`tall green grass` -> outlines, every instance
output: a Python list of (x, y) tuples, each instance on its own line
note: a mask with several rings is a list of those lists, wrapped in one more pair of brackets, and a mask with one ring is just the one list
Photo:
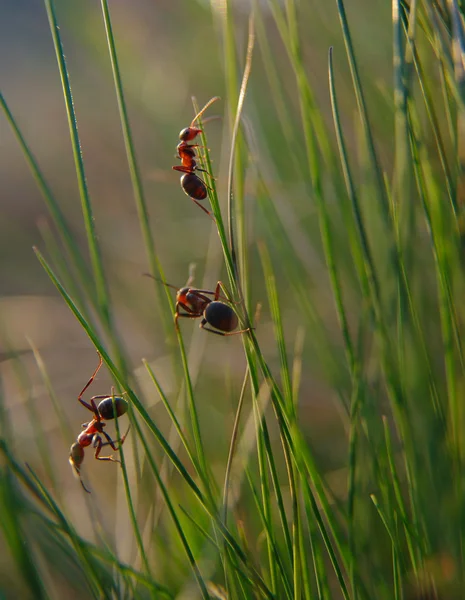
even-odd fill
[[(231, 382), (219, 368), (214, 395), (233, 401), (235, 417), (223, 458), (211, 451), (202, 392), (191, 362), (200, 347), (195, 337), (188, 344), (173, 323), (174, 302), (170, 290), (154, 282), (170, 360), (180, 388), (166, 392), (156, 365), (143, 360), (154, 393), (164, 406), (163, 424), (146, 406), (117, 327), (106, 269), (97, 235), (63, 43), (53, 0), (44, 0), (64, 96), (88, 246), (84, 254), (65, 219), (6, 99), (1, 95), (2, 107), (41, 190), (55, 230), (44, 229), (44, 242), (34, 250), (41, 265), (129, 402), (132, 430), (120, 455), (126, 519), (133, 548), (132, 560), (120, 560), (121, 547), (103, 537), (90, 541), (78, 532), (56, 483), (50, 488), (35, 466), (21, 462), (5, 417), (0, 439), (2, 516), (0, 528), (22, 598), (60, 597), (59, 589), (70, 586), (79, 594), (99, 598), (241, 598), (378, 600), (464, 597), (463, 424), (464, 357), (461, 336), (463, 328), (464, 175), (463, 171), (465, 19), (458, 2), (392, 2), (392, 54), (394, 81), (389, 99), (389, 114), (381, 114), (358, 62), (358, 45), (343, 1), (335, 1), (341, 34), (329, 52), (328, 77), (316, 92), (304, 43), (311, 10), (301, 2), (253, 2), (245, 48), (246, 23), (235, 13), (233, 1), (210, 11), (224, 58), (226, 128), (229, 133), (228, 180), (225, 196), (213, 178), (209, 198), (232, 301), (241, 321), (245, 371), (242, 382)], [(102, 0), (102, 13), (128, 167), (149, 270), (155, 279), (169, 280), (148, 216), (158, 208), (147, 201), (125, 96), (125, 83), (111, 22), (112, 3)], [(343, 449), (339, 469), (332, 469), (319, 444), (317, 388), (339, 408), (338, 430), (324, 447)], [(350, 75), (352, 97), (342, 99), (356, 114), (355, 126), (349, 130), (341, 109), (340, 72)], [(33, 348), (63, 431), (69, 430), (38, 349)], [(387, 153), (380, 159), (377, 130), (388, 119), (392, 132)], [(206, 134), (202, 133), (202, 166), (214, 176)], [(292, 95), (282, 81), (282, 49), (295, 87)], [(41, 461), (48, 467), (43, 431), (36, 432)], [(258, 113), (265, 102), (274, 115), (271, 126)], [(275, 45), (269, 43), (269, 30), (278, 32)], [(290, 114), (292, 101), (298, 106), (298, 115)], [(88, 499), (90, 516), (97, 496)], [(262, 76), (259, 86), (253, 80), (258, 69)], [(52, 465), (44, 473), (53, 482)]]

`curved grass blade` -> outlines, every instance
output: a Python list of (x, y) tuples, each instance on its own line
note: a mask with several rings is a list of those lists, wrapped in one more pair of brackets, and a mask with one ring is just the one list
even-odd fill
[(86, 231), (98, 301), (99, 308), (105, 324), (111, 331), (111, 316), (106, 282), (94, 222), (92, 207), (88, 190), (81, 145), (79, 137), (76, 118), (67, 67), (53, 0), (44, 0), (59, 69), (69, 127), (82, 209)]
[[(134, 143), (125, 98), (112, 27), (109, 9), (107, 0), (101, 0), (101, 5), (113, 75), (115, 90), (118, 104), (120, 120), (133, 190), (136, 205), (141, 229), (151, 274), (155, 277), (157, 275), (164, 281), (164, 275), (162, 267), (155, 250), (154, 240), (150, 226), (149, 217), (139, 166), (137, 161)], [(160, 311), (165, 330), (168, 339), (173, 337), (171, 322), (167, 317), (167, 311)], [(173, 313), (173, 305), (169, 290), (165, 290), (170, 312)], [(162, 293), (157, 285), (156, 290), (158, 299), (162, 300)], [(158, 306), (166, 306), (166, 302), (157, 302)]]
[(90, 299), (94, 306), (96, 306), (96, 300), (93, 287), (89, 285), (90, 278), (90, 274), (81, 253), (62, 211), (47, 182), (44, 175), (40, 169), (36, 159), (28, 145), (3, 95), (0, 92), (0, 104), (4, 111), (6, 118), (12, 129), (42, 195), (50, 215), (60, 237), (62, 243), (73, 262), (80, 279), (80, 283), (86, 291), (86, 295)]

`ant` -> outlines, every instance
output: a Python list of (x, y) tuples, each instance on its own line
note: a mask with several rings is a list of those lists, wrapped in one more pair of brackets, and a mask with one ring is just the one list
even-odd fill
[[(84, 490), (89, 493), (90, 492), (83, 483), (80, 472), (81, 465), (84, 459), (84, 448), (91, 445), (95, 448), (95, 459), (99, 460), (115, 462), (121, 462), (112, 456), (99, 456), (102, 448), (109, 445), (116, 452), (123, 444), (129, 431), (129, 428), (120, 440), (114, 441), (103, 429), (106, 424), (102, 421), (107, 421), (121, 416), (127, 412), (128, 408), (128, 403), (121, 397), (116, 396), (98, 395), (91, 397), (90, 404), (81, 399), (84, 393), (94, 380), (103, 363), (100, 353), (98, 353), (99, 359), (99, 363), (93, 374), (78, 396), (78, 401), (94, 414), (93, 418), (90, 422), (82, 424), (83, 430), (79, 435), (75, 443), (71, 446), (69, 461), (79, 479)], [(97, 406), (94, 400), (101, 400)], [(102, 436), (108, 441), (103, 443)], [(115, 444), (120, 443), (119, 448)]]
[[(189, 286), (191, 279), (190, 277), (186, 286), (180, 289), (175, 286), (155, 278), (151, 274), (147, 273), (145, 275), (157, 280), (167, 286), (177, 290), (176, 296), (175, 315), (174, 314), (176, 328), (179, 329), (178, 318), (189, 318), (193, 319), (202, 317), (199, 327), (209, 332), (223, 336), (230, 336), (245, 333), (253, 329), (249, 327), (245, 329), (234, 331), (239, 324), (239, 320), (233, 308), (224, 302), (233, 302), (226, 297), (227, 293), (224, 284), (219, 280), (214, 291), (199, 289)], [(220, 295), (222, 290), (226, 296)], [(207, 297), (213, 295), (213, 299)], [(180, 312), (181, 308), (184, 312)]]
[(207, 185), (194, 171), (201, 171), (209, 174), (206, 170), (197, 166), (195, 148), (202, 147), (198, 144), (188, 144), (188, 142), (193, 140), (203, 130), (193, 126), (195, 123), (211, 104), (219, 99), (219, 97), (212, 97), (194, 118), (189, 127), (183, 129), (179, 135), (180, 142), (177, 147), (177, 157), (181, 160), (182, 166), (173, 166), (172, 169), (184, 173), (181, 178), (180, 182), (183, 190), (200, 208), (210, 216), (212, 216), (210, 212), (198, 202), (207, 198)]

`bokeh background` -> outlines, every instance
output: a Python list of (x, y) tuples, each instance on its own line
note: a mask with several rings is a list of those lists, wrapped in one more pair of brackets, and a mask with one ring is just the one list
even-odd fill
[[(209, 219), (181, 192), (178, 175), (172, 171), (179, 130), (188, 125), (194, 114), (190, 97), (195, 96), (200, 105), (216, 94), (224, 98), (225, 86), (219, 27), (207, 2), (111, 2), (111, 12), (126, 97), (156, 245), (168, 281), (181, 286), (187, 280), (190, 263), (197, 263), (195, 284), (212, 288), (222, 276), (220, 246)], [(51, 225), (44, 203), (7, 121), (1, 119), (1, 202), (0, 239), (2, 260), (1, 309), (5, 360), (10, 351), (25, 352), (21, 359), (30, 379), (19, 381), (7, 359), (2, 364), (6, 398), (19, 447), (28, 455), (32, 433), (25, 401), (32, 398), (51, 438), (57, 438), (54, 456), (72, 495), (77, 489), (67, 466), (67, 448), (62, 444), (31, 349), (31, 342), (41, 351), (58, 397), (73, 423), (86, 419), (75, 399), (97, 362), (89, 341), (52, 286), (32, 252), (33, 244), (43, 248), (43, 232)], [(135, 368), (143, 357), (162, 360), (167, 351), (152, 286), (142, 275), (148, 269), (124, 149), (100, 8), (97, 2), (60, 2), (57, 9), (72, 88), (96, 225), (110, 285), (118, 327)], [(45, 10), (40, 2), (20, 0), (3, 3), (0, 36), (2, 47), (1, 75), (2, 91), (84, 252), (86, 241), (60, 81)], [(317, 213), (283, 148), (260, 56), (257, 49), (244, 113), (258, 143), (256, 158), (283, 200), (278, 208), (289, 225), (311, 226), (318, 238)], [(359, 50), (363, 76), (373, 96), (380, 150), (389, 158), (389, 142), (381, 136), (389, 133), (389, 108), (383, 97), (391, 86), (390, 9), (383, 2), (351, 3), (349, 14)], [(303, 51), (310, 79), (330, 123), (327, 65), (328, 46), (333, 45), (344, 121), (351, 127), (355, 109), (352, 95), (343, 93), (351, 88), (336, 10), (332, 3), (308, 2), (302, 7), (305, 30)], [(239, 340), (224, 340), (200, 334), (197, 338), (207, 346), (199, 357), (200, 387), (221, 369), (241, 379), (244, 367)], [(337, 410), (316, 369), (304, 380), (302, 394), (312, 408), (307, 424), (320, 432), (322, 420), (333, 452), (338, 426)], [(221, 198), (225, 196), (229, 139), (227, 118), (208, 124), (208, 137)], [(270, 44), (274, 48), (280, 74), (285, 80), (289, 118), (298, 126), (299, 116), (293, 75), (286, 66), (287, 58), (266, 5), (261, 3)], [(328, 325), (334, 316), (327, 304), (329, 292), (320, 259), (302, 232), (299, 251), (313, 271), (311, 278), (322, 283), (310, 292), (320, 298), (320, 308), (328, 313)], [(245, 55), (249, 2), (233, 2), (238, 43)], [(299, 324), (299, 310), (283, 295), (289, 341), (294, 341)], [(230, 405), (210, 392), (204, 400), (223, 419)], [(265, 340), (271, 336), (265, 305), (259, 335)], [(109, 390), (109, 379), (102, 371), (93, 393)], [(251, 248), (260, 235), (260, 221), (249, 226)], [(225, 103), (218, 102), (208, 113), (223, 116)], [(260, 283), (253, 290), (255, 301), (265, 301)], [(182, 323), (187, 336), (197, 325)], [(256, 217), (251, 194), (249, 214)], [(302, 139), (295, 138), (296, 147), (304, 145)], [(221, 11), (221, 3), (214, 4), (214, 10)]]
[[(83, 493), (68, 464), (68, 449), (88, 415), (75, 399), (98, 362), (93, 346), (52, 285), (32, 251), (34, 245), (46, 252), (53, 229), (46, 207), (11, 128), (3, 115), (0, 119), (0, 338), (2, 395), (16, 458), (31, 465), (48, 483), (44, 461), (48, 461), (55, 473), (54, 489), (79, 532), (93, 540), (101, 536), (114, 542), (122, 560), (133, 561), (135, 553), (117, 467), (86, 459), (82, 476), (93, 488), (92, 502)], [(231, 124), (224, 67), (223, 3), (180, 0), (110, 0), (110, 10), (127, 105), (156, 248), (168, 282), (182, 286), (195, 262), (195, 285), (213, 289), (218, 279), (226, 279), (217, 232), (209, 219), (183, 194), (177, 173), (172, 171), (179, 131), (191, 122), (193, 95), (201, 107), (212, 95), (222, 97), (207, 113), (221, 117), (205, 125), (221, 202), (225, 206)], [(343, 360), (343, 350), (321, 246), (317, 211), (296, 157), (305, 153), (295, 79), (267, 2), (261, 1), (261, 21), (285, 95), (283, 100), (295, 153), (289, 153), (273, 102), (259, 43), (256, 48), (244, 111), (244, 123), (252, 143), (245, 193), (251, 266), (251, 301), (263, 303), (257, 335), (272, 369), (280, 369), (256, 244), (266, 236), (266, 224), (256, 204), (257, 171), (266, 179), (278, 215), (308, 273), (308, 291), (327, 341), (324, 348), (303, 323), (302, 312), (288, 288), (278, 246), (271, 248), (289, 347), (303, 358), (300, 404), (302, 428), (336, 497), (345, 498), (347, 443), (338, 392), (347, 382), (347, 372), (334, 373)], [(161, 427), (169, 431), (168, 419), (140, 361), (145, 357), (157, 372), (166, 393), (176, 399), (183, 391), (172, 367), (173, 337), (161, 323), (167, 307), (161, 306), (153, 284), (143, 276), (148, 267), (127, 164), (100, 6), (92, 0), (57, 0), (56, 8), (72, 88), (94, 217), (112, 300), (114, 319), (144, 404)], [(38, 0), (2, 0), (0, 11), (0, 89), (50, 186), (85, 257), (87, 246), (59, 74), (44, 5)], [(246, 365), (239, 338), (224, 339), (199, 331), (195, 322), (180, 323), (188, 346), (200, 417), (211, 468), (220, 470), (226, 459), (231, 425)], [(392, 55), (391, 6), (380, 0), (353, 0), (346, 5), (379, 154), (386, 172), (391, 172), (393, 158)], [(341, 115), (352, 157), (358, 158), (356, 106), (335, 3), (307, 0), (299, 4), (299, 25), (305, 70), (325, 122), (332, 131), (327, 69), (328, 49), (333, 46)], [(231, 1), (238, 61), (243, 66), (246, 48), (250, 1)], [(3, 597), (17, 597), (21, 588), (5, 555), (0, 561)], [(91, 393), (109, 393), (113, 381), (103, 368)], [(337, 190), (327, 178), (323, 183), (329, 205), (336, 210)], [(52, 397), (60, 405), (68, 425), (66, 432), (52, 406)], [(355, 322), (358, 306), (349, 296)], [(150, 505), (141, 493), (139, 508)], [(78, 583), (73, 596), (82, 598)], [(347, 257), (348, 281), (352, 269)], [(130, 465), (131, 445), (127, 444)]]

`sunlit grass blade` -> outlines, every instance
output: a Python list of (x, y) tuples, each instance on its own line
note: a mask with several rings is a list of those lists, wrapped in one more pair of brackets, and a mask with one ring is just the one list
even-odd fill
[[(120, 71), (108, 4), (107, 0), (101, 0), (101, 5), (113, 75), (115, 91), (118, 103), (119, 113), (133, 191), (143, 238), (151, 274), (164, 280), (164, 275), (162, 267), (155, 250), (154, 238), (151, 229), (148, 210), (139, 166), (137, 161), (134, 143), (124, 93), (122, 79)], [(173, 332), (168, 314), (172, 313), (173, 305), (169, 291), (165, 288), (168, 304), (162, 301), (162, 294), (159, 286), (155, 286), (158, 300), (157, 306), (165, 308), (158, 310), (165, 327), (165, 332), (169, 337), (173, 337)]]
[(233, 461), (237, 446), (239, 431), (239, 426), (245, 399), (245, 395), (249, 374), (249, 367), (247, 366), (240, 394), (235, 416), (231, 437), (225, 471), (223, 490), (223, 521), (227, 526), (228, 508), (230, 481)]
[[(258, 0), (254, 0), (255, 30), (256, 28), (257, 41), (260, 51), (260, 55), (263, 62), (270, 89), (270, 98), (274, 103), (280, 127), (286, 140), (289, 157), (292, 161), (295, 168), (295, 173), (302, 175), (306, 168), (305, 158), (301, 154), (294, 151), (298, 140), (296, 133), (293, 128), (293, 121), (292, 116), (288, 108), (289, 102), (288, 91), (283, 80), (281, 79), (275, 59), (273, 55), (265, 21), (260, 11)], [(292, 178), (294, 173), (290, 172), (287, 177)], [(284, 160), (280, 152), (279, 160)]]
[[(308, 518), (315, 518), (319, 531), (322, 538), (337, 580), (342, 594), (345, 600), (349, 600), (350, 596), (344, 576), (344, 569), (341, 568), (340, 559), (345, 566), (346, 573), (348, 570), (348, 559), (346, 549), (341, 547), (341, 545), (337, 538), (334, 538), (334, 523), (330, 523), (330, 527), (332, 531), (334, 542), (332, 541), (322, 517), (313, 493), (310, 487), (307, 479), (302, 479), (302, 489), (305, 500), (305, 504), (311, 509), (312, 514), (308, 514), (308, 508), (307, 511)], [(324, 512), (326, 518), (332, 517), (331, 510), (325, 507)], [(336, 552), (339, 550), (340, 560)], [(340, 554), (342, 549), (344, 554)]]
[[(329, 586), (325, 560), (323, 544), (319, 533), (317, 524), (313, 516), (313, 512), (308, 494), (303, 494), (303, 500), (308, 532), (308, 543), (310, 547), (310, 553), (312, 560), (313, 572), (317, 596), (322, 600), (326, 600), (330, 598)], [(310, 568), (307, 570), (310, 572)]]
[[(275, 279), (268, 251), (265, 245), (261, 244), (259, 249), (262, 263), (275, 332), (275, 337), (278, 347), (281, 365), (281, 376), (288, 413), (296, 419), (294, 398), (292, 396), (292, 387), (281, 315)], [(285, 453), (292, 501), (292, 528), (293, 534), (292, 551), (294, 574), (294, 595), (296, 599), (301, 597), (301, 585), (302, 569), (306, 570), (307, 558), (301, 540), (302, 532), (302, 525), (300, 513), (300, 494), (296, 479), (296, 475), (288, 449), (284, 445), (283, 449)]]
[(259, 249), (270, 308), (275, 330), (275, 337), (278, 348), (281, 366), (281, 380), (283, 388), (283, 394), (288, 405), (289, 415), (295, 410), (295, 405), (292, 393), (292, 386), (284, 334), (284, 330), (279, 302), (276, 280), (272, 267), (270, 256), (267, 247), (261, 242)]
[(384, 417), (383, 421), (386, 445), (386, 452), (393, 486), (393, 490), (397, 504), (397, 510), (399, 513), (403, 527), (408, 549), (410, 559), (414, 573), (418, 573), (418, 565), (421, 554), (421, 546), (418, 545), (421, 538), (421, 533), (416, 522), (409, 517), (403, 496), (402, 486), (398, 474), (398, 470), (396, 464), (396, 458), (394, 454), (388, 420)]
[(164, 483), (154, 460), (152, 456), (146, 440), (138, 423), (135, 421), (135, 429), (140, 440), (145, 450), (145, 455), (153, 473), (176, 529), (194, 574), (203, 598), (207, 600), (209, 599), (207, 588), (188, 540), (185, 534), (167, 489)]
[(293, 69), (298, 89), (301, 117), (304, 128), (304, 134), (307, 147), (310, 151), (307, 157), (307, 161), (310, 165), (310, 171), (314, 190), (319, 191), (321, 184), (321, 173), (315, 161), (317, 157), (317, 146), (321, 151), (325, 160), (329, 164), (333, 163), (334, 159), (329, 139), (328, 131), (321, 112), (317, 106), (315, 96), (306, 73), (302, 55), (302, 45), (298, 28), (299, 21), (298, 8), (293, 0), (286, 2), (284, 14), (280, 4), (277, 0), (270, 1), (271, 11)]
[[(266, 506), (263, 502), (263, 492), (261, 498), (253, 483), (253, 476), (248, 472), (248, 481), (255, 501), (255, 505), (265, 532), (267, 540), (269, 557), (269, 562), (274, 561), (273, 568), (270, 573), (272, 580), (272, 587), (274, 594), (282, 598), (280, 590), (283, 589), (286, 598), (290, 600), (293, 598), (293, 588), (281, 556), (274, 533), (271, 520), (270, 521), (271, 514)], [(280, 583), (278, 585), (278, 573)]]
[[(232, 132), (235, 128), (238, 132), (234, 136), (232, 151), (229, 155), (228, 210), (228, 240), (224, 235), (224, 231), (220, 231), (222, 225), (218, 226), (230, 282), (236, 295), (238, 294), (236, 288), (242, 280), (242, 286), (247, 282), (247, 268), (244, 221), (244, 173), (247, 160), (243, 137), (239, 133), (239, 122), (236, 127), (233, 123), (241, 119), (235, 114), (242, 111), (237, 109), (243, 101), (248, 78), (246, 72), (250, 69), (247, 65), (251, 60), (253, 45), (253, 16), (249, 20), (249, 37), (246, 64), (244, 72), (242, 92), (238, 88), (239, 73), (240, 69), (238, 63), (238, 50), (236, 46), (236, 32), (234, 21), (233, 2), (226, 0), (224, 4), (224, 10), (218, 12), (213, 5), (214, 15), (218, 17), (220, 29), (224, 45), (224, 57), (225, 76), (230, 125)], [(232, 178), (234, 178), (234, 192), (235, 206), (233, 211), (231, 196)], [(231, 220), (233, 216), (237, 216), (237, 230), (235, 234), (232, 229), (233, 225)], [(236, 249), (234, 234), (239, 236), (239, 245)], [(241, 274), (237, 264), (237, 260), (241, 260)]]
[[(411, 46), (412, 63), (415, 69), (431, 126), (444, 175), (445, 182), (451, 207), (454, 213), (457, 211), (456, 189), (450, 169), (449, 162), (446, 150), (447, 145), (444, 140), (441, 132), (440, 121), (435, 107), (435, 103), (428, 79), (425, 75), (420, 58), (415, 46)], [(410, 111), (415, 110), (415, 105), (410, 102)], [(414, 42), (410, 41), (411, 45)]]
[[(253, 53), (255, 42), (254, 17), (252, 13), (249, 20), (249, 27), (248, 42), (244, 70), (235, 113), (234, 123), (232, 131), (230, 156), (228, 172), (228, 186), (227, 190), (228, 200), (228, 225), (229, 245), (234, 271), (235, 282), (244, 298), (248, 299), (248, 284), (249, 262), (247, 250), (246, 230), (244, 200), (244, 189), (246, 154), (243, 143), (238, 143), (238, 136), (244, 102), (252, 66)], [(236, 247), (234, 233), (234, 224), (237, 216), (238, 244), (238, 249)], [(236, 262), (240, 260), (240, 269)], [(239, 249), (240, 255), (236, 256)], [(249, 302), (245, 304), (250, 307)]]
[(291, 287), (293, 294), (302, 313), (302, 320), (312, 329), (312, 342), (318, 350), (318, 357), (321, 368), (328, 372), (328, 377), (340, 393), (342, 400), (347, 395), (345, 390), (347, 382), (346, 371), (341, 364), (340, 357), (344, 360), (341, 350), (328, 335), (325, 325), (319, 317), (317, 308), (311, 292), (312, 288), (317, 288), (317, 282), (311, 279), (312, 275), (308, 270), (294, 247), (292, 243), (292, 232), (285, 230), (282, 222), (271, 198), (270, 193), (262, 179), (257, 199), (267, 224), (268, 232), (268, 247), (273, 247), (279, 258), (286, 266), (285, 275)]
[(378, 194), (378, 198), (384, 219), (389, 229), (390, 219), (390, 209), (389, 202), (381, 168), (375, 147), (372, 129), (370, 125), (365, 97), (355, 57), (354, 49), (347, 19), (343, 0), (336, 0), (337, 8), (340, 19), (343, 36), (352, 77), (355, 95), (357, 102), (362, 129), (370, 160), (372, 173), (375, 179)]
[[(76, 277), (75, 270), (70, 266), (69, 261), (47, 220), (41, 218), (37, 224), (52, 264), (55, 270), (67, 288), (73, 296), (79, 308), (90, 322), (95, 322), (95, 312), (98, 312), (98, 307), (96, 303), (95, 292), (91, 283), (91, 276), (88, 272), (84, 283), (81, 278)], [(93, 307), (93, 311), (89, 310), (89, 305)]]
[(393, 33), (393, 58), (394, 80), (395, 130), (395, 159), (392, 189), (392, 209), (394, 216), (398, 240), (408, 253), (410, 247), (408, 243), (413, 233), (414, 225), (413, 221), (415, 213), (414, 205), (411, 201), (411, 191), (412, 187), (409, 145), (408, 140), (407, 108), (408, 90), (405, 84), (406, 80), (406, 66), (404, 60), (404, 55), (402, 29), (402, 23), (400, 13), (400, 0), (394, 0), (392, 7)]
[(111, 319), (106, 281), (95, 229), (93, 214), (85, 172), (82, 150), (77, 126), (77, 122), (63, 47), (53, 0), (44, 0), (46, 10), (55, 51), (61, 80), (66, 109), (77, 178), (89, 250), (92, 264), (94, 280), (97, 292), (97, 296), (102, 318), (107, 327), (111, 329)]
[[(122, 439), (119, 423), (119, 419), (115, 418), (116, 441), (117, 439), (119, 446), (118, 455), (118, 459), (121, 464), (121, 471), (124, 484), (124, 488), (129, 515), (135, 539), (141, 558), (145, 573), (151, 578), (151, 570), (141, 533), (133, 500), (133, 494), (129, 480)], [(117, 414), (114, 391), (114, 388), (112, 392), (113, 414)], [(128, 435), (129, 431), (124, 435)]]

